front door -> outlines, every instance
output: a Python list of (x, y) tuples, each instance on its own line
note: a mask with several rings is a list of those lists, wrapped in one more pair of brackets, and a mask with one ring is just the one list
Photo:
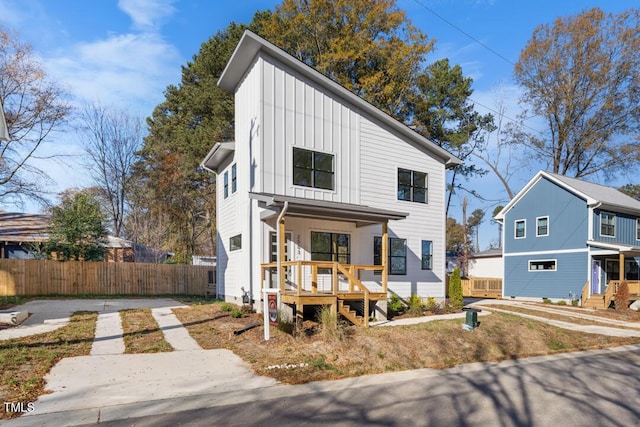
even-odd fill
[(591, 294), (600, 294), (600, 280), (602, 272), (601, 264), (601, 260), (592, 260), (591, 287)]
[[(269, 261), (273, 263), (277, 262), (277, 254), (278, 250), (277, 239), (277, 233), (271, 231), (270, 236), (270, 257)], [(291, 233), (286, 231), (285, 235), (284, 256), (284, 261), (290, 261), (291, 245)], [(277, 268), (271, 268), (270, 273), (270, 281), (271, 287), (278, 287)], [(290, 281), (291, 271), (291, 267), (287, 267), (285, 270), (285, 279), (288, 284)]]

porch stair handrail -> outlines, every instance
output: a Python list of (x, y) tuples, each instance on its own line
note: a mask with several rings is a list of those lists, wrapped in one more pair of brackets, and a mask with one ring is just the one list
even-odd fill
[(617, 284), (613, 282), (615, 281), (610, 281), (609, 284), (606, 289), (604, 296), (604, 309), (608, 308), (615, 295), (617, 288)]
[(369, 327), (369, 308), (370, 292), (368, 288), (363, 285), (361, 281), (354, 276), (349, 270), (339, 263), (335, 262), (334, 265), (335, 270), (333, 271), (338, 271), (342, 274), (348, 279), (350, 287), (355, 286), (359, 288), (363, 292), (364, 296), (364, 307), (363, 311), (364, 323), (364, 327)]
[(584, 307), (586, 303), (589, 298), (589, 287), (590, 283), (588, 280), (583, 287), (582, 289), (581, 296), (581, 306), (583, 306)]

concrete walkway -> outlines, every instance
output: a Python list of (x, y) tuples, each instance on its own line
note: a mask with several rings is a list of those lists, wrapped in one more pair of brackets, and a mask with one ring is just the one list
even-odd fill
[[(640, 323), (636, 322), (627, 322), (591, 315), (582, 311), (569, 312), (569, 310), (560, 310), (532, 305), (522, 301), (500, 300), (483, 300), (469, 305), (471, 307), (475, 307), (480, 308), (484, 311), (494, 311), (511, 314), (549, 324), (561, 328), (588, 333), (620, 337), (640, 337)], [(561, 315), (567, 315), (571, 317), (613, 325), (611, 327), (596, 325), (584, 325), (565, 321), (561, 321), (547, 318), (542, 314), (539, 316), (493, 307), (487, 307), (487, 305), (498, 305), (522, 307), (531, 310), (536, 310), (542, 313), (551, 313)], [(621, 329), (620, 326), (631, 328), (636, 329)]]
[(123, 338), (123, 331), (120, 312), (113, 312), (111, 313), (99, 314), (97, 319), (94, 342), (93, 342), (90, 355), (96, 355), (121, 354), (125, 352), (125, 346)]
[(202, 350), (202, 347), (192, 338), (187, 330), (177, 318), (170, 307), (152, 309), (151, 312), (154, 318), (157, 322), (167, 342), (177, 351)]

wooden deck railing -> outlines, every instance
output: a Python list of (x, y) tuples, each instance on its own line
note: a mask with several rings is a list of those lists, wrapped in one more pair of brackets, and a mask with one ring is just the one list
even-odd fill
[(461, 280), (463, 296), (468, 297), (489, 297), (498, 298), (502, 297), (502, 279), (498, 278), (493, 278), (473, 277)]
[[(312, 293), (319, 293), (319, 277), (330, 278), (331, 282), (329, 291), (325, 285), (322, 291), (336, 295), (340, 292), (355, 292), (355, 287), (361, 290), (365, 287), (360, 280), (361, 271), (382, 271), (382, 266), (346, 264), (340, 264), (336, 262), (316, 261), (300, 261), (283, 261), (281, 264), (286, 276), (285, 286), (279, 290), (283, 293), (287, 291), (296, 291), (299, 297), (305, 290)], [(276, 262), (261, 264), (261, 288), (263, 288), (270, 272), (278, 266)], [(380, 284), (381, 292), (387, 292)], [(346, 281), (340, 280), (340, 276), (344, 277)], [(328, 270), (326, 273), (318, 270)]]

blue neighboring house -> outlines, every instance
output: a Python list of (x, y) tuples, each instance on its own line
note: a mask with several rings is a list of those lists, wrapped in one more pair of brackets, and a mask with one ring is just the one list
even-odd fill
[(503, 224), (503, 256), (504, 260), (503, 297), (565, 299), (582, 296), (583, 304), (591, 297), (601, 302), (608, 285), (613, 281), (628, 280), (633, 291), (638, 285), (640, 254), (640, 202), (612, 188), (552, 173), (540, 171), (494, 218)]

